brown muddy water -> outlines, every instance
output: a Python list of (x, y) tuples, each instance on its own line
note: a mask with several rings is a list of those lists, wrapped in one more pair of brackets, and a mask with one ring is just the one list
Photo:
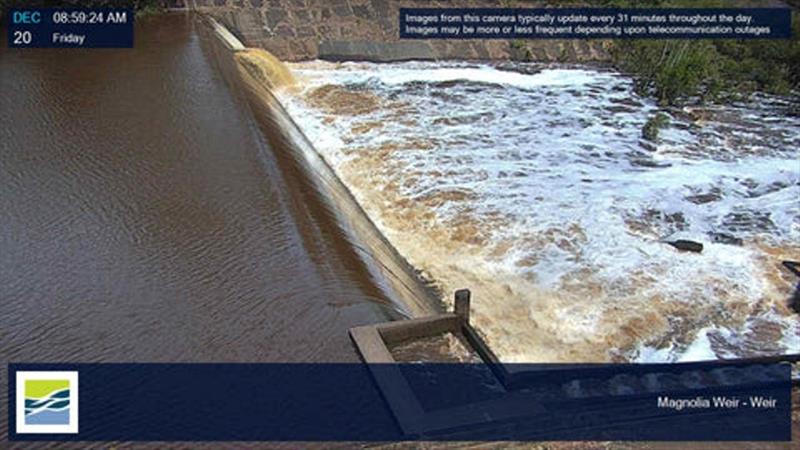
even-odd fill
[[(265, 135), (276, 125), (252, 109), (241, 87), (225, 75), (206, 39), (201, 39), (200, 24), (188, 16), (171, 16), (138, 21), (135, 49), (95, 50), (9, 50), (4, 42), (0, 54), (0, 144), (0, 211), (0, 385), (6, 386), (8, 362), (279, 362), (358, 361), (347, 333), (349, 327), (387, 320), (406, 314), (397, 295), (365, 261), (366, 249), (353, 241), (331, 205), (280, 135)], [(2, 407), (0, 440), (6, 440), (7, 412)], [(0, 389), (0, 405), (6, 405), (6, 388)]]

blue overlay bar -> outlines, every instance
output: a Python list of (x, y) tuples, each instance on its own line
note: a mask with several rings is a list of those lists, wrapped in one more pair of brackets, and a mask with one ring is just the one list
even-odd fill
[[(613, 365), (504, 365), (502, 373), (484, 364), (187, 364), (9, 364), (9, 438), (13, 440), (150, 441), (284, 441), (533, 440), (544, 440), (789, 441), (791, 430), (791, 368), (784, 364), (726, 364), (720, 363)], [(35, 427), (34, 414), (18, 417), (17, 379), (42, 371), (78, 372), (69, 393), (59, 391), (56, 399), (27, 399), (28, 412), (50, 405), (53, 410), (76, 408), (77, 433), (47, 434), (20, 432), (19, 423)], [(397, 380), (397, 387), (414, 392), (400, 404), (387, 402), (372, 376)], [(514, 381), (498, 378), (498, 373), (513, 374)]]

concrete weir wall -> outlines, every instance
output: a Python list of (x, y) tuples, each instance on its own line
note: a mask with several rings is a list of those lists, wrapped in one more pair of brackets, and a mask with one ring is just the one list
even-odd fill
[[(209, 34), (211, 38), (207, 39), (221, 68), (221, 73), (228, 83), (241, 94), (250, 106), (256, 123), (261, 129), (271, 152), (293, 169), (299, 169), (302, 176), (292, 172), (291, 178), (296, 182), (302, 178), (312, 184), (302, 184), (302, 190), (316, 190), (324, 200), (319, 206), (335, 216), (334, 225), (340, 229), (345, 237), (344, 246), (351, 248), (364, 263), (372, 278), (390, 301), (387, 319), (395, 320), (412, 317), (425, 317), (441, 312), (442, 306), (435, 291), (422, 280), (412, 266), (404, 259), (381, 233), (334, 171), (321, 156), (284, 108), (274, 90), (289, 82), (280, 72), (285, 66), (270, 55), (265, 60), (262, 50), (248, 48), (229, 30), (212, 17), (207, 16), (201, 32)], [(307, 202), (312, 196), (297, 201)]]
[(545, 7), (553, 4), (543, 1), (464, 0), (444, 1), (401, 0), (186, 0), (187, 7), (210, 15), (228, 27), (249, 47), (262, 47), (286, 62), (313, 59), (387, 61), (426, 59), (505, 60), (511, 59), (550, 62), (574, 62), (605, 61), (609, 59), (610, 41), (597, 40), (399, 40), (399, 7)]

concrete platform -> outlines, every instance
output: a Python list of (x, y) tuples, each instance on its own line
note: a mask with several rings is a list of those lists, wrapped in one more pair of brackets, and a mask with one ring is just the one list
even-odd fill
[[(773, 370), (775, 364), (792, 364), (796, 372), (800, 355), (783, 355), (772, 357), (723, 361), (725, 367), (708, 370), (702, 362), (655, 365), (642, 365), (640, 370), (604, 364), (502, 364), (469, 322), (470, 291), (460, 290), (455, 293), (455, 307), (453, 312), (423, 318), (356, 327), (349, 330), (351, 337), (403, 432), (410, 436), (457, 436), (466, 438), (487, 429), (496, 431), (522, 417), (549, 417), (546, 410), (547, 400), (531, 389), (543, 377), (562, 385), (564, 399), (588, 402), (581, 408), (599, 401), (604, 404), (624, 399), (618, 407), (621, 420), (637, 420), (638, 411), (648, 407), (653, 391), (680, 392), (690, 396), (695, 389), (710, 388), (726, 388), (739, 389), (749, 386), (759, 386), (780, 381), (780, 371)], [(402, 364), (392, 354), (392, 346), (442, 335), (447, 333), (459, 335), (491, 372), (502, 391), (496, 398), (432, 410), (426, 410), (403, 372)], [(703, 385), (691, 384), (690, 380), (699, 377), (709, 380)], [(536, 435), (538, 426), (529, 421), (530, 432)], [(545, 430), (556, 425), (545, 420), (541, 424)], [(598, 408), (598, 418), (608, 413), (607, 408)], [(794, 372), (793, 385), (799, 383)], [(448, 384), (454, 380), (441, 380)], [(665, 418), (650, 418), (657, 421)]]

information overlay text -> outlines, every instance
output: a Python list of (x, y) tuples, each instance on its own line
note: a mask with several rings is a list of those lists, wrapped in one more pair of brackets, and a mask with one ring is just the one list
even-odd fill
[(8, 46), (12, 48), (133, 48), (134, 23), (135, 15), (132, 9), (104, 8), (38, 8), (34, 9), (10, 9), (8, 16)]
[(501, 39), (565, 39), (598, 38), (661, 39), (692, 39), (715, 38), (748, 39), (785, 39), (791, 37), (791, 10), (784, 8), (645, 9), (554, 8), (534, 9), (508, 8), (497, 9), (474, 8), (400, 8), (400, 38), (411, 39)]

